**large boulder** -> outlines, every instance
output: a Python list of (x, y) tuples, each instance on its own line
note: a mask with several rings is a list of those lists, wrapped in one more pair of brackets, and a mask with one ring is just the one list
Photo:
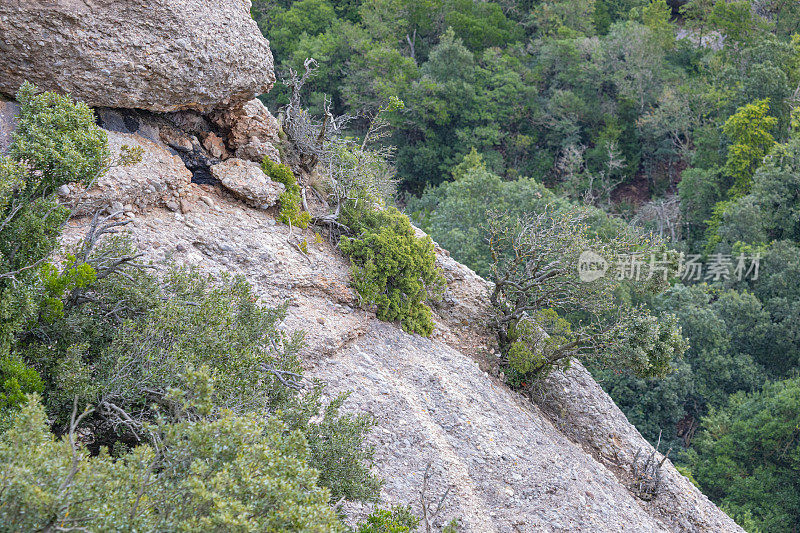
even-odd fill
[(269, 47), (250, 15), (250, 0), (2, 0), (0, 6), (0, 93), (13, 96), (24, 81), (34, 82), (41, 89), (67, 92), (93, 106), (170, 111), (189, 109), (207, 111), (239, 105), (270, 89), (274, 83), (273, 60)]
[(252, 207), (264, 209), (274, 206), (285, 189), (283, 184), (272, 181), (261, 169), (257, 163), (236, 158), (232, 158), (212, 166), (210, 170), (213, 177), (220, 181), (221, 185), (237, 198), (243, 201)]

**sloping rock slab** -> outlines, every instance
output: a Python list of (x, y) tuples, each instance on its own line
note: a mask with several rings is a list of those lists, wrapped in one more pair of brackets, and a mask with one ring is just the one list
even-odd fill
[(12, 96), (26, 79), (42, 89), (66, 93), (93, 106), (171, 111), (186, 109), (205, 111), (242, 103), (270, 90), (274, 82), (273, 60), (268, 44), (250, 17), (250, 0), (2, 0), (0, 6), (0, 92)]
[[(459, 517), (467, 533), (574, 532), (741, 532), (737, 526), (666, 462), (664, 492), (653, 502), (644, 502), (631, 493), (628, 466), (637, 448), (651, 449), (592, 378), (576, 364), (566, 376), (558, 375), (545, 383), (540, 406), (481, 371), (474, 360), (449, 344), (404, 333), (398, 326), (377, 321), (373, 314), (357, 308), (357, 299), (349, 287), (349, 264), (329, 243), (311, 244), (304, 255), (293, 244), (304, 238), (313, 243), (313, 232), (276, 224), (268, 211), (250, 209), (212, 189), (212, 202), (199, 201), (188, 215), (156, 209), (142, 214), (128, 227), (135, 242), (150, 260), (170, 259), (212, 273), (243, 274), (263, 301), (273, 306), (288, 301), (288, 316), (281, 328), (307, 330), (309, 375), (328, 381), (328, 396), (352, 390), (344, 406), (345, 411), (373, 414), (377, 424), (369, 438), (377, 447), (374, 473), (386, 481), (381, 495), (388, 504), (410, 504), (419, 513), (423, 473), (431, 462), (427, 499), (436, 501), (451, 488), (439, 523)], [(448, 279), (449, 302), (434, 310), (442, 339), (468, 336), (484, 311), (486, 282), (450, 258), (438, 257)], [(88, 219), (75, 220), (67, 230), (64, 241), (75, 242), (84, 232)], [(371, 509), (355, 504), (344, 504), (352, 521), (369, 513)], [(191, 183), (186, 188), (203, 190)]]
[[(329, 360), (321, 361), (313, 375), (330, 383), (330, 393), (353, 391), (344, 406), (352, 411), (371, 413), (378, 422), (370, 441), (377, 446), (376, 469), (386, 481), (382, 494), (388, 502), (418, 506), (424, 472), (429, 461), (432, 465), (427, 497), (434, 502), (451, 488), (443, 522), (459, 517), (465, 530), (479, 533), (551, 531), (590, 532), (610, 531), (657, 532), (668, 530), (661, 521), (649, 515), (611, 472), (564, 436), (533, 405), (484, 374), (473, 360), (441, 343), (405, 333), (392, 325), (373, 321), (367, 334)], [(368, 511), (350, 508), (351, 512), (364, 514)]]
[[(640, 462), (653, 451), (653, 447), (647, 442), (580, 363), (575, 362), (566, 373), (553, 372), (543, 383), (538, 394), (532, 396), (562, 432), (591, 452), (601, 462), (610, 468), (630, 473), (633, 461), (640, 451)], [(686, 478), (677, 471), (669, 460), (662, 466), (662, 481), (656, 498), (642, 504), (652, 516), (659, 518), (670, 531), (708, 531), (719, 532), (742, 531), (737, 524), (715, 506)], [(659, 460), (664, 456), (659, 454)]]

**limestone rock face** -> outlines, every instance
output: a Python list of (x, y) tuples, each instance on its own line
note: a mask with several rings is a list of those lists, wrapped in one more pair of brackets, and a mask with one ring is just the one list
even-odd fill
[(266, 157), (278, 162), (280, 158), (278, 151), (275, 147), (278, 143), (278, 122), (260, 100), (254, 99), (240, 106), (213, 113), (211, 118), (217, 126), (228, 132), (227, 139), (228, 146), (237, 158), (260, 162)]
[(250, 206), (264, 209), (275, 205), (280, 195), (285, 189), (284, 185), (273, 181), (265, 175), (258, 164), (254, 162), (232, 158), (211, 167), (211, 174), (220, 181), (223, 187), (229, 191), (236, 197), (244, 201)]
[(0, 97), (0, 154), (7, 152), (12, 140), (11, 134), (12, 134), (16, 127), (17, 123), (16, 117), (19, 111), (19, 106), (15, 102), (5, 101)]
[(63, 186), (59, 191), (59, 195), (67, 204), (76, 205), (75, 213), (77, 216), (93, 214), (97, 211), (118, 211), (128, 206), (127, 211), (140, 210), (171, 201), (171, 197), (190, 183), (192, 175), (179, 157), (169, 152), (165, 146), (147, 139), (139, 135), (107, 131), (112, 158), (119, 157), (120, 148), (124, 145), (141, 147), (143, 150), (142, 161), (129, 167), (115, 166), (97, 180), (96, 184), (88, 190), (74, 184)]
[(35, 83), (40, 89), (71, 93), (73, 97), (94, 106), (170, 111), (189, 109), (204, 111), (238, 105), (268, 91), (274, 83), (273, 60), (268, 43), (250, 18), (250, 0), (3, 0), (0, 6), (0, 92), (12, 96), (25, 80)]
[[(291, 229), (275, 221), (269, 211), (248, 208), (218, 188), (189, 184), (187, 198), (195, 198), (190, 214), (152, 208), (128, 227), (137, 246), (154, 262), (166, 258), (215, 274), (243, 275), (266, 305), (290, 304), (281, 330), (306, 330), (309, 345), (304, 354), (308, 375), (328, 382), (327, 396), (352, 391), (343, 407), (347, 412), (372, 414), (376, 422), (368, 441), (376, 447), (374, 473), (386, 481), (381, 494), (385, 505), (410, 503), (418, 514), (423, 473), (430, 462), (429, 500), (435, 501), (451, 489), (438, 525), (458, 516), (466, 533), (559, 532), (633, 532), (740, 533), (741, 529), (666, 461), (662, 493), (653, 501), (642, 501), (632, 490), (632, 460), (639, 447), (647, 455), (653, 450), (585, 370), (577, 363), (564, 375), (555, 375), (545, 382), (537, 402), (510, 390), (486, 369), (478, 354), (495, 349), (494, 340), (486, 334), (488, 283), (437, 248), (437, 260), (448, 282), (444, 301), (433, 309), (436, 327), (431, 339), (405, 333), (398, 325), (377, 321), (373, 313), (358, 308), (358, 299), (350, 287), (350, 264), (329, 242), (314, 243), (313, 230)], [(343, 505), (352, 523), (370, 513), (370, 507), (347, 503)], [(70, 225), (64, 240), (74, 242), (84, 234), (87, 218)], [(305, 255), (295, 246), (303, 239), (310, 243)]]

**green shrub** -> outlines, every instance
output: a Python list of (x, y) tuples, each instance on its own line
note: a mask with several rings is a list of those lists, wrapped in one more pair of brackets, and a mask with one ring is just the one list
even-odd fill
[[(56, 247), (68, 211), (58, 205), (53, 193), (63, 182), (78, 181), (88, 184), (109, 166), (105, 134), (95, 126), (90, 108), (52, 94), (39, 95), (27, 84), (19, 96), (22, 114), (10, 157), (0, 159), (0, 434), (0, 531), (75, 529), (98, 531), (344, 531), (330, 503), (333, 494), (355, 499), (374, 499), (380, 484), (369, 473), (373, 450), (363, 444), (371, 419), (338, 414), (343, 398), (324, 405), (320, 384), (305, 384), (297, 355), (303, 334), (284, 334), (277, 328), (285, 310), (265, 308), (243, 279), (211, 280), (194, 272), (174, 269), (157, 276), (128, 262), (137, 257), (135, 246), (119, 235), (93, 247), (65, 251), (62, 265), (43, 263)], [(136, 150), (126, 150), (119, 159), (124, 163), (136, 160)], [(73, 408), (91, 404), (76, 422)], [(288, 190), (300, 198), (296, 182)], [(26, 392), (42, 392), (46, 408), (37, 396)]]
[(107, 169), (109, 154), (106, 134), (95, 123), (92, 110), (84, 104), (74, 102), (68, 97), (50, 93), (37, 94), (34, 86), (26, 83), (20, 89), (16, 97), (20, 104), (17, 129), (14, 133), (8, 156), (0, 156), (0, 359), (5, 367), (0, 372), (0, 381), (8, 388), (3, 394), (16, 400), (5, 400), (10, 404), (18, 405), (19, 393), (39, 390), (33, 373), (17, 365), (11, 353), (17, 338), (28, 322), (35, 319), (44, 297), (38, 274), (40, 266), (57, 245), (61, 230), (69, 211), (55, 200), (55, 190), (67, 182), (80, 182), (87, 185)]
[(281, 416), (289, 427), (301, 430), (305, 436), (310, 449), (309, 464), (320, 473), (319, 484), (329, 489), (333, 503), (343, 497), (348, 500), (377, 501), (381, 485), (380, 481), (371, 474), (370, 470), (374, 453), (374, 447), (364, 445), (365, 438), (375, 424), (374, 419), (367, 415), (342, 415), (339, 410), (349, 394), (338, 395), (324, 408), (321, 399), (322, 388), (317, 388), (311, 393), (306, 395), (294, 408), (286, 409)]
[[(632, 305), (631, 298), (664, 292), (677, 269), (677, 253), (666, 251), (661, 244), (633, 231), (605, 239), (592, 235), (586, 222), (592, 212), (583, 209), (568, 211), (551, 211), (520, 217), (491, 214), (487, 237), (494, 261), (490, 280), (495, 284), (490, 299), (495, 314), (494, 325), (510, 384), (517, 385), (545, 375), (552, 370), (567, 368), (573, 358), (600, 360), (619, 369), (627, 369), (642, 377), (664, 376), (670, 371), (670, 361), (682, 355), (688, 347), (676, 319), (669, 314), (653, 317), (641, 306)], [(662, 275), (626, 277), (602, 272), (594, 279), (581, 280), (578, 268), (587, 251), (591, 251), (605, 261), (621, 259), (636, 252), (661, 259)]]
[[(124, 442), (166, 413), (176, 418), (192, 417), (195, 413), (182, 413), (182, 404), (192, 399), (185, 395), (195, 389), (185, 378), (195, 369), (206, 367), (213, 376), (214, 388), (208, 393), (210, 414), (220, 416), (226, 409), (243, 416), (253, 413), (274, 414), (291, 429), (300, 431), (307, 440), (309, 465), (320, 473), (317, 483), (331, 490), (331, 497), (374, 501), (381, 485), (370, 473), (373, 450), (363, 442), (373, 424), (370, 417), (339, 414), (344, 396), (325, 404), (321, 401), (322, 385), (313, 385), (307, 394), (300, 394), (292, 384), (302, 380), (298, 351), (302, 345), (302, 334), (284, 335), (277, 327), (284, 316), (284, 309), (263, 307), (249, 285), (239, 278), (210, 279), (193, 271), (172, 269), (158, 278), (143, 269), (129, 267), (106, 278), (75, 278), (75, 273), (85, 272), (87, 264), (68, 259), (60, 269), (48, 268), (46, 283), (61, 312), (47, 316), (36, 325), (38, 335), (25, 338), (19, 349), (29, 363), (35, 364), (45, 378), (48, 414), (62, 427), (67, 424), (75, 397), (98, 408), (84, 423), (96, 441), (109, 445)], [(116, 257), (131, 255), (131, 244), (121, 236), (103, 242), (87, 257), (91, 264), (98, 255)], [(81, 297), (67, 290), (73, 284)]]
[(26, 82), (20, 89), (16, 97), (20, 104), (18, 123), (8, 155), (16, 161), (25, 161), (33, 169), (41, 173), (38, 178), (27, 183), (26, 192), (32, 196), (45, 195), (53, 192), (62, 184), (75, 181), (89, 183), (101, 175), (107, 168), (110, 157), (106, 133), (96, 125), (93, 111), (85, 103), (76, 103), (68, 96), (47, 92), (36, 94), (36, 87)]
[[(207, 365), (217, 376), (214, 401), (218, 409), (233, 409), (240, 413), (270, 410), (286, 401), (289, 393), (277, 380), (274, 371), (300, 372), (297, 354), (303, 339), (298, 335), (290, 337), (278, 331), (277, 326), (284, 315), (284, 308), (270, 309), (259, 304), (249, 285), (242, 278), (214, 280), (192, 271), (176, 269), (168, 272), (160, 284), (139, 280), (131, 285), (130, 298), (133, 309), (122, 317), (104, 319), (105, 314), (127, 300), (125, 290), (106, 298), (102, 294), (109, 289), (107, 283), (88, 287), (89, 302), (68, 308), (62, 315), (41, 326), (50, 342), (30, 340), (24, 347), (29, 360), (37, 364), (50, 383), (46, 393), (48, 407), (55, 420), (65, 422), (75, 396), (82, 403), (98, 405), (101, 416), (116, 418), (115, 412), (121, 409), (140, 422), (152, 419), (155, 413), (146, 407), (155, 402), (170, 409), (175, 409), (175, 402), (169, 398), (170, 390), (184, 388), (181, 377), (187, 368)], [(128, 282), (116, 275), (111, 282), (125, 286)], [(138, 290), (148, 287), (151, 295), (138, 295)]]
[(354, 232), (355, 237), (343, 237), (339, 244), (341, 250), (352, 260), (352, 274), (354, 287), (365, 302), (377, 305), (377, 318), (387, 321), (399, 321), (405, 331), (428, 336), (432, 333), (434, 325), (430, 308), (424, 303), (428, 298), (439, 296), (446, 282), (435, 264), (434, 245), (429, 237), (417, 238), (407, 217), (395, 208), (390, 207), (380, 211), (356, 208), (350, 205), (344, 212), (343, 222)]
[(782, 381), (767, 382), (762, 390), (747, 394), (742, 390), (727, 397), (727, 404), (721, 408), (712, 408), (703, 419), (688, 458), (692, 473), (705, 494), (724, 509), (743, 526), (748, 524), (766, 532), (792, 532), (800, 521), (800, 487), (797, 482), (797, 473), (800, 466), (800, 378), (796, 377)]
[(310, 221), (310, 213), (301, 209), (302, 201), (300, 188), (292, 171), (285, 165), (276, 163), (266, 158), (262, 161), (262, 169), (271, 179), (284, 185), (286, 189), (279, 197), (280, 208), (278, 220), (284, 224), (297, 226), (303, 229), (307, 228)]
[(384, 509), (375, 510), (367, 519), (366, 522), (360, 525), (355, 533), (400, 533), (413, 532), (420, 522), (412, 513), (410, 507), (395, 506), (388, 510)]
[(42, 393), (44, 386), (41, 377), (36, 370), (28, 366), (14, 354), (0, 358), (0, 433), (5, 430), (16, 409), (23, 405), (27, 394), (34, 393)]
[[(217, 418), (200, 417), (171, 424), (160, 422), (149, 429), (160, 437), (158, 450), (147, 444), (138, 445), (115, 459), (105, 449), (93, 457), (79, 444), (73, 444), (72, 434), (58, 439), (50, 433), (44, 409), (36, 396), (32, 396), (16, 416), (10, 429), (0, 436), (0, 486), (0, 531), (39, 531), (67, 527), (93, 531), (277, 531), (336, 532), (345, 530), (329, 504), (329, 491), (317, 485), (317, 471), (307, 465), (308, 447), (301, 432), (289, 430), (276, 419), (266, 423), (259, 415), (238, 416), (228, 412)], [(214, 388), (207, 374), (199, 379), (208, 391)]]
[(539, 376), (546, 376), (555, 367), (566, 368), (569, 364), (569, 358), (550, 361), (547, 356), (559, 347), (574, 340), (569, 322), (561, 317), (552, 309), (546, 309), (538, 312), (531, 313), (528, 318), (509, 327), (508, 335), (510, 343), (507, 356), (512, 375), (529, 378)]

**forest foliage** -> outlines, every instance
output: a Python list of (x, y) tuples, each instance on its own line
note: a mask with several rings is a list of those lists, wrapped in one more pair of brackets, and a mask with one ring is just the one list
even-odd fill
[[(730, 276), (682, 274), (671, 279), (673, 286), (661, 294), (620, 293), (627, 305), (644, 308), (655, 317), (673, 316), (690, 345), (683, 356), (671, 361), (665, 378), (647, 378), (597, 364), (591, 365), (596, 377), (646, 437), (654, 443), (660, 433), (677, 452), (672, 455), (711, 497), (751, 530), (788, 531), (800, 521), (796, 464), (790, 461), (800, 414), (789, 393), (800, 366), (800, 166), (797, 105), (800, 82), (800, 3), (766, 0), (504, 0), (473, 2), (464, 0), (256, 1), (252, 13), (272, 45), (278, 70), (297, 69), (308, 56), (319, 60), (319, 75), (308, 81), (311, 106), (320, 109), (326, 94), (336, 112), (356, 116), (349, 129), (356, 136), (366, 133), (368, 117), (392, 95), (404, 100), (405, 108), (391, 117), (394, 134), (384, 142), (395, 145), (401, 200), (412, 220), (461, 261), (487, 277), (494, 263), (486, 236), (489, 210), (520, 218), (549, 209), (561, 213), (580, 203), (587, 209), (587, 236), (611, 240), (631, 224), (660, 238), (686, 262), (730, 262)], [(749, 422), (762, 407), (784, 412), (787, 432), (767, 430)], [(775, 453), (735, 452), (733, 442), (781, 442)], [(733, 276), (737, 257), (758, 258), (758, 276)], [(264, 98), (279, 107), (289, 96), (279, 88)]]

